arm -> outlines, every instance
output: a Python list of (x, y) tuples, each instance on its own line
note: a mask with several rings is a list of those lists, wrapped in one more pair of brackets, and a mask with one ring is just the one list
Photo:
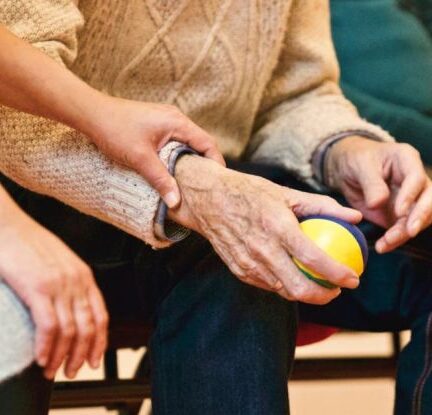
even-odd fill
[[(24, 114), (4, 106), (0, 108), (1, 123), (0, 132), (2, 157), (0, 166), (4, 172), (25, 187), (54, 197), (78, 209), (115, 225), (155, 246), (166, 246), (167, 242), (159, 241), (153, 233), (153, 221), (159, 200), (157, 189), (171, 208), (179, 203), (179, 193), (175, 181), (168, 173), (165, 166), (169, 163), (172, 152), (182, 141), (210, 158), (223, 162), (212, 138), (172, 106), (142, 103), (109, 97), (91, 88), (65, 68), (75, 59), (77, 42), (76, 33), (82, 24), (82, 17), (73, 2), (35, 1), (4, 1), (0, 5), (0, 20), (27, 43), (11, 34), (4, 28), (0, 28), (1, 49), (0, 61), (4, 69), (0, 75), (0, 102), (15, 109), (52, 119), (48, 120)], [(31, 20), (23, 14), (25, 10), (32, 15)], [(175, 135), (177, 142), (168, 142)], [(104, 153), (106, 158), (98, 152), (95, 146)], [(124, 167), (132, 168), (137, 174)]]
[(428, 116), (410, 108), (400, 106), (396, 104), (379, 99), (364, 92), (346, 83), (342, 83), (342, 87), (347, 97), (355, 103), (362, 115), (372, 122), (377, 123), (387, 130), (400, 141), (406, 141), (413, 145), (420, 153), (425, 164), (432, 165), (432, 116)]
[(312, 155), (320, 144), (334, 137), (361, 135), (384, 141), (392, 141), (391, 137), (380, 128), (370, 124), (360, 118), (355, 108), (343, 96), (338, 85), (339, 72), (330, 33), (328, 1), (319, 0), (295, 0), (288, 23), (288, 29), (279, 62), (267, 87), (267, 91), (261, 105), (260, 113), (250, 147), (249, 154), (253, 160), (279, 164), (294, 172), (304, 180), (316, 185), (311, 165)]
[(336, 216), (351, 222), (358, 222), (361, 217), (359, 212), (342, 207), (334, 200), (328, 197), (305, 193), (277, 185), (260, 177), (241, 173), (225, 168), (210, 160), (197, 156), (185, 155), (177, 162), (175, 176), (182, 192), (182, 203), (178, 209), (169, 211), (170, 218), (180, 224), (196, 231), (209, 240), (216, 252), (229, 268), (233, 274), (243, 281), (261, 288), (273, 291), (288, 299), (317, 304), (323, 304), (329, 302), (339, 294), (341, 290), (324, 288), (309, 280), (299, 271), (292, 261), (292, 255), (339, 287), (354, 288), (359, 284), (358, 276), (350, 269), (331, 259), (312, 242), (301, 231), (296, 217), (317, 214), (326, 214)]
[[(34, 221), (19, 208), (1, 186), (0, 189), (0, 277), (10, 286), (29, 309), (36, 328), (34, 355), (39, 365), (45, 368), (45, 375), (52, 380), (62, 361), (66, 359), (65, 372), (68, 377), (73, 377), (86, 359), (94, 369), (98, 366), (107, 345), (107, 313), (102, 296), (87, 265), (79, 258), (59, 239)], [(28, 361), (29, 356), (22, 356), (23, 361)]]

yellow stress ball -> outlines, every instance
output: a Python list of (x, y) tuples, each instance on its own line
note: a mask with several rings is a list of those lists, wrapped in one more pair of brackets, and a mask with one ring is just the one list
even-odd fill
[[(336, 261), (345, 265), (354, 270), (359, 277), (363, 274), (368, 258), (368, 251), (367, 242), (365, 237), (358, 227), (335, 217), (320, 215), (316, 216), (309, 216), (301, 221), (300, 226), (303, 232), (325, 252)], [(295, 258), (294, 261), (298, 267), (308, 278), (325, 287), (330, 288), (336, 287), (320, 275), (318, 271), (314, 271), (308, 268)]]

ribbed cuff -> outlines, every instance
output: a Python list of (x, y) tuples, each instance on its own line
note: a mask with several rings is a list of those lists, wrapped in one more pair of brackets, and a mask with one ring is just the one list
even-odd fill
[[(161, 197), (156, 213), (154, 227), (157, 238), (163, 241), (167, 241), (174, 243), (181, 241), (190, 235), (191, 231), (188, 229), (172, 221), (167, 218), (168, 207)], [(167, 165), (168, 171), (173, 177), (177, 160), (183, 155), (188, 154), (193, 154), (197, 155), (199, 154), (187, 145), (180, 145), (171, 152)]]
[(328, 138), (322, 142), (313, 154), (312, 159), (312, 168), (314, 176), (319, 183), (326, 185), (327, 181), (326, 168), (325, 170), (327, 156), (330, 150), (335, 144), (344, 139), (350, 137), (354, 136), (358, 136), (376, 141), (384, 141), (381, 137), (370, 132), (365, 130), (352, 130), (338, 133)]

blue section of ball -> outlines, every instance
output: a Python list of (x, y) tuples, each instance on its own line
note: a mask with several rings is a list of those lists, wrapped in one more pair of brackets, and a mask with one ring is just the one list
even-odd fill
[(353, 235), (357, 241), (361, 250), (363, 259), (364, 267), (366, 267), (368, 260), (369, 254), (367, 241), (365, 236), (361, 230), (357, 226), (343, 220), (339, 218), (328, 215), (309, 215), (311, 216), (302, 217), (299, 222), (302, 222), (311, 219), (318, 219), (329, 220), (339, 224), (349, 231)]

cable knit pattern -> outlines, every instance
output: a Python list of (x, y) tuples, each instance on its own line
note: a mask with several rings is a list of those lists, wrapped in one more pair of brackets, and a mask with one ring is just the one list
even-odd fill
[[(312, 180), (311, 155), (321, 142), (342, 131), (363, 130), (385, 140), (390, 139), (386, 133), (360, 119), (355, 110), (342, 96), (337, 86), (338, 70), (330, 38), (328, 4), (322, 0), (145, 0), (81, 0), (78, 7), (73, 0), (0, 0), (0, 22), (62, 64), (67, 66), (91, 85), (110, 94), (131, 99), (174, 104), (205, 129), (215, 135), (224, 154), (236, 158), (246, 154), (257, 160), (282, 164), (306, 180)], [(139, 175), (110, 162), (81, 134), (55, 122), (24, 114), (2, 107), (0, 111), (0, 167), (5, 173), (25, 187), (54, 197), (86, 213), (113, 224), (158, 248), (168, 245), (154, 237), (153, 223), (159, 197)], [(160, 154), (165, 163), (177, 143), (170, 143)]]
[[(245, 156), (262, 161), (281, 164), (307, 181), (313, 182), (311, 163), (312, 154), (322, 142), (343, 132), (362, 132), (382, 140), (391, 140), (387, 133), (359, 118), (353, 106), (343, 98), (337, 85), (338, 69), (330, 37), (328, 4), (326, 0), (84, 0), (77, 1), (67, 0), (0, 0), (0, 22), (98, 89), (112, 95), (138, 100), (174, 104), (197, 123), (216, 137), (224, 155), (236, 158)], [(155, 191), (138, 175), (109, 161), (81, 134), (58, 123), (0, 107), (0, 169), (23, 186), (58, 199), (86, 213), (113, 224), (156, 247), (166, 246), (168, 242), (158, 241), (154, 234), (154, 220), (159, 198)], [(0, 315), (15, 316), (8, 326), (2, 325), (0, 344), (3, 350), (16, 347), (13, 355), (2, 354), (0, 379), (24, 368), (32, 358), (30, 322), (23, 306), (0, 284)], [(167, 164), (178, 143), (172, 142), (161, 151), (160, 157)], [(17, 334), (23, 341), (14, 340)]]

